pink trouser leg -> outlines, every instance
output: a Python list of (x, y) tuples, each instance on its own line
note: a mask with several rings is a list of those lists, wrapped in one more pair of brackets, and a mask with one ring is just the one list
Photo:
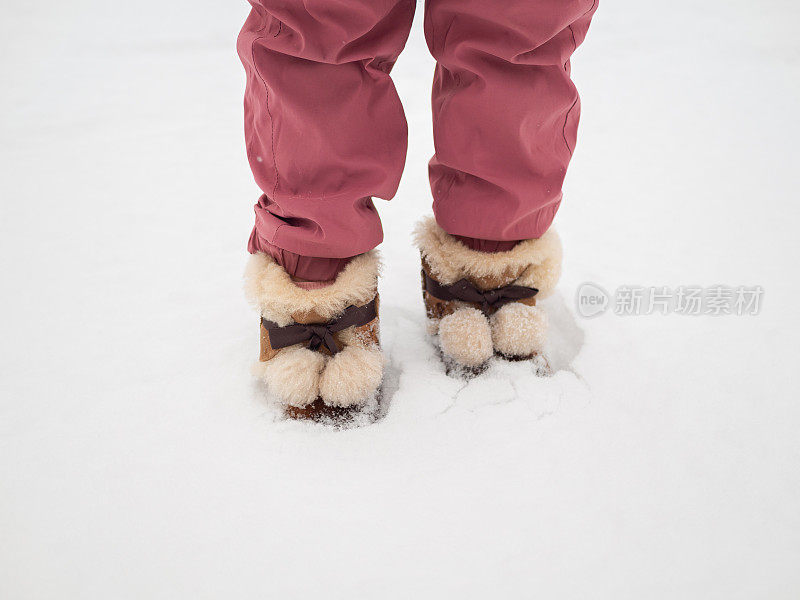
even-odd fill
[[(257, 183), (264, 193), (256, 206), (256, 221), (248, 250), (270, 252), (285, 265), (313, 265), (296, 275), (309, 279), (323, 279), (347, 258), (372, 249), (382, 241), (383, 232), (371, 197), (390, 199), (397, 190), (407, 151), (407, 126), (401, 105), (389, 73), (408, 37), (416, 0), (249, 0), (253, 8), (238, 38), (238, 51), (247, 73), (245, 100), (245, 132), (248, 159)], [(322, 257), (328, 261), (310, 261), (306, 257)]]
[(435, 149), (429, 168), (437, 222), (451, 234), (487, 240), (520, 240), (540, 237), (549, 227), (561, 202), (561, 187), (575, 145), (580, 109), (579, 97), (570, 77), (570, 55), (584, 39), (598, 0), (427, 0), (425, 30), (429, 47), (437, 62), (432, 99)]

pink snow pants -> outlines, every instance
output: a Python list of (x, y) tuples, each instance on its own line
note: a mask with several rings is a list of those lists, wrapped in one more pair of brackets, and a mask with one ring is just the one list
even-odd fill
[[(392, 199), (398, 187), (407, 151), (407, 124), (390, 72), (407, 39), (415, 10), (416, 0), (249, 0), (253, 8), (238, 38), (238, 52), (246, 70), (245, 129), (248, 160), (263, 195), (255, 207), (256, 223), (249, 244), (250, 252), (264, 251), (283, 256), (346, 258), (371, 250), (382, 241), (383, 231), (372, 198)], [(432, 98), (435, 153), (428, 166), (437, 223), (453, 235), (489, 240), (520, 240), (540, 237), (549, 227), (561, 202), (561, 186), (575, 145), (580, 109), (579, 96), (570, 78), (570, 56), (585, 37), (598, 0), (426, 0), (425, 33), (429, 49), (437, 61)]]

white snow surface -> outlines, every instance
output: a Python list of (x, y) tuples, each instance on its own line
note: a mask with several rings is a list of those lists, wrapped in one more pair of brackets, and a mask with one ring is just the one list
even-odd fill
[[(0, 389), (0, 597), (9, 599), (90, 598), (500, 598), (719, 599), (800, 597), (800, 449), (798, 291), (800, 43), (796, 31), (800, 8), (790, 0), (671, 1), (605, 0), (573, 65), (585, 113), (557, 224), (565, 244), (565, 271), (556, 296), (545, 303), (555, 328), (550, 353), (559, 371), (551, 378), (536, 377), (529, 363), (494, 363), (485, 374), (468, 382), (446, 376), (425, 330), (411, 225), (431, 207), (425, 164), (433, 151), (428, 100), (433, 64), (423, 43), (420, 5), (411, 39), (394, 72), (412, 132), (404, 181), (393, 202), (376, 201), (384, 221), (383, 339), (389, 358), (385, 418), (369, 426), (340, 429), (285, 419), (248, 373), (257, 352), (257, 319), (243, 300), (241, 280), (257, 191), (246, 163), (242, 131), (243, 72), (235, 53), (235, 37), (249, 7), (243, 0), (4, 3), (0, 23), (0, 163), (2, 319)], [(761, 315), (748, 317), (616, 316), (583, 319), (575, 312), (575, 290), (587, 280), (604, 286), (761, 285), (765, 290)]]

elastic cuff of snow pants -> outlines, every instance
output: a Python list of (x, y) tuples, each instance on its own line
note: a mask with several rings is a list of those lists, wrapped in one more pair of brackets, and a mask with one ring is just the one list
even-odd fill
[(469, 248), (469, 249), (481, 252), (491, 253), (504, 252), (513, 249), (520, 241), (508, 241), (488, 240), (456, 235), (454, 237)]
[(271, 245), (261, 241), (254, 234), (251, 238), (248, 249), (251, 253), (262, 252), (271, 256), (294, 280), (310, 282), (328, 282), (335, 279), (339, 273), (353, 258), (332, 258), (303, 256)]

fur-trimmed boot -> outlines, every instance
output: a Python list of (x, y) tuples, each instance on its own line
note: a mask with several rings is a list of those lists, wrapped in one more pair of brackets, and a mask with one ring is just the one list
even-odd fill
[(245, 289), (248, 300), (259, 310), (261, 318), (260, 333), (261, 347), (259, 360), (254, 369), (255, 374), (266, 383), (271, 393), (286, 406), (288, 415), (297, 418), (312, 418), (348, 416), (374, 404), (383, 378), (384, 358), (380, 348), (377, 285), (379, 262), (377, 251), (373, 250), (352, 259), (338, 275), (332, 284), (318, 289), (303, 289), (294, 283), (288, 273), (268, 255), (260, 253), (251, 256), (245, 274)]
[(431, 216), (419, 223), (415, 232), (415, 240), (421, 254), (423, 296), (431, 335), (438, 335), (438, 343), (448, 368), (455, 367), (463, 373), (479, 373), (494, 354), (513, 360), (533, 359), (542, 374), (550, 371), (543, 353), (546, 337), (547, 323), (546, 314), (536, 305), (537, 299), (544, 298), (552, 292), (560, 276), (562, 252), (559, 236), (551, 228), (540, 238), (520, 242), (509, 251), (489, 253), (470, 249), (454, 237), (445, 232)]

